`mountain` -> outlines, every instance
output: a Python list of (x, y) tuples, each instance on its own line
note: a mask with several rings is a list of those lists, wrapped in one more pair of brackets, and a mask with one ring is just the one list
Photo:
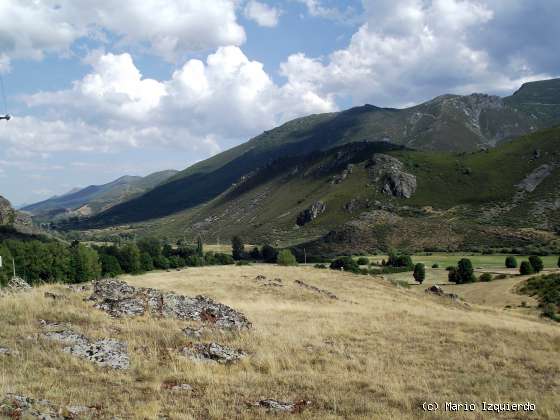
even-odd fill
[(0, 197), (0, 240), (1, 240), (19, 237), (23, 235), (38, 233), (38, 230), (34, 228), (30, 217), (26, 214), (15, 210), (7, 199), (1, 196)]
[(56, 196), (40, 202), (23, 207), (22, 210), (30, 214), (37, 220), (48, 220), (66, 218), (74, 216), (90, 216), (110, 208), (117, 204), (147, 191), (157, 186), (177, 173), (173, 169), (154, 173), (145, 177), (133, 176), (124, 176), (107, 184), (99, 185), (92, 185), (82, 189), (73, 189), (67, 193), (60, 196)]
[(383, 108), (367, 105), (336, 113), (313, 115), (291, 121), (275, 129), (268, 131), (241, 145), (188, 168), (149, 192), (115, 206), (91, 218), (84, 227), (96, 227), (143, 221), (160, 218), (201, 205), (217, 197), (244, 176), (282, 157), (304, 156), (318, 151), (327, 151), (347, 144), (361, 142), (388, 142), (417, 150), (430, 151), (466, 152), (489, 148), (515, 137), (560, 124), (560, 78), (544, 81), (527, 83), (511, 96), (503, 98), (481, 94), (463, 95), (444, 95), (414, 107), (403, 109)]

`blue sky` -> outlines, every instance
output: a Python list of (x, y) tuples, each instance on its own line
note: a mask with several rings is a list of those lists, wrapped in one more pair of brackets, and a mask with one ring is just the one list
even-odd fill
[(560, 6), (559, 1), (501, 0), (353, 0), (349, 1), (321, 0), (151, 0), (125, 2), (78, 0), (1, 0), (0, 5), (0, 67), (13, 120), (0, 122), (0, 193), (16, 204), (29, 203), (82, 186), (105, 183), (123, 175), (142, 175), (169, 168), (180, 169), (244, 141), (287, 120), (312, 113), (334, 111), (365, 103), (399, 107), (418, 103), (440, 94), (481, 92), (508, 95), (526, 81), (555, 77), (560, 74), (559, 28)]

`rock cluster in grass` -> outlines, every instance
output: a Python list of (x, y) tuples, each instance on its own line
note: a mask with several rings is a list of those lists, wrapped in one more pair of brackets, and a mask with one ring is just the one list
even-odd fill
[(13, 419), (31, 419), (33, 418), (45, 420), (64, 420), (80, 418), (92, 418), (99, 414), (97, 407), (75, 406), (57, 406), (53, 403), (47, 400), (39, 400), (24, 396), (13, 394), (7, 394), (0, 399), (0, 416)]
[(250, 328), (251, 324), (243, 314), (225, 305), (218, 303), (207, 297), (203, 296), (190, 297), (170, 292), (166, 292), (149, 288), (137, 288), (117, 279), (104, 279), (93, 283), (93, 293), (88, 300), (96, 302), (95, 307), (104, 311), (114, 317), (140, 316), (146, 314), (183, 320), (201, 321), (212, 324), (218, 328), (231, 329), (239, 329)]
[(46, 331), (41, 334), (43, 338), (61, 343), (67, 346), (62, 350), (77, 357), (86, 359), (102, 367), (125, 370), (129, 368), (130, 362), (126, 344), (114, 339), (103, 339), (95, 341), (90, 340), (89, 338), (70, 329), (67, 324), (53, 323), (42, 320), (41, 325)]
[(439, 286), (437, 285), (433, 285), (426, 289), (425, 288), (425, 292), (431, 294), (444, 297), (447, 297), (453, 300), (458, 300), (459, 298), (460, 297), (456, 294), (452, 293), (445, 293), (443, 289)]
[(292, 402), (285, 402), (273, 399), (265, 399), (248, 404), (251, 406), (257, 407), (264, 408), (268, 411), (279, 412), (298, 413), (302, 412), (305, 408), (311, 404), (311, 401), (304, 400), (300, 400)]
[(303, 226), (311, 222), (316, 219), (326, 211), (326, 204), (322, 201), (318, 201), (314, 203), (307, 209), (298, 214), (296, 222), (298, 226)]
[(0, 346), (0, 356), (9, 356), (15, 354), (15, 352), (9, 348)]
[(333, 293), (327, 290), (319, 288), (315, 286), (310, 285), (300, 280), (295, 280), (294, 283), (299, 286), (315, 292), (326, 296), (334, 300), (338, 300), (338, 297)]
[(262, 286), (269, 287), (283, 287), (282, 281), (283, 280), (279, 278), (271, 279), (273, 280), (267, 279), (267, 277), (263, 275), (258, 275), (255, 279), (259, 284), (260, 282)]
[(182, 354), (192, 360), (196, 361), (213, 362), (223, 364), (230, 364), (238, 361), (246, 357), (248, 355), (241, 350), (228, 347), (213, 342), (211, 343), (203, 343), (191, 344), (182, 349)]

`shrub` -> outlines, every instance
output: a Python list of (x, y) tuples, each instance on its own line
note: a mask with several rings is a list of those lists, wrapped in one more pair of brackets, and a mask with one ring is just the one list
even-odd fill
[(533, 268), (534, 272), (538, 273), (542, 271), (544, 267), (544, 265), (542, 259), (538, 256), (530, 256), (529, 258), (529, 262)]
[(168, 269), (170, 265), (168, 258), (161, 254), (153, 258), (153, 263), (155, 268), (162, 269)]
[(448, 281), (452, 283), (456, 283), (457, 281), (457, 269), (454, 267), (447, 267), (448, 275)]
[(482, 273), (484, 274), (480, 275), (479, 280), (481, 282), (488, 282), (492, 281), (493, 278), (491, 274), (489, 273)]
[[(201, 267), (206, 265), (206, 263), (204, 257), (200, 257), (199, 255), (192, 255), (190, 256), (189, 256), (183, 260), (183, 266), (196, 267)], [(179, 264), (180, 264), (180, 260), (179, 259)]]
[(142, 271), (152, 271), (154, 268), (153, 260), (150, 254), (146, 252), (142, 252), (140, 257), (141, 263), (141, 267)]
[(235, 263), (235, 262), (232, 256), (224, 253), (217, 253), (213, 255), (217, 265), (231, 265)]
[(321, 269), (325, 269), (327, 268), (325, 264), (316, 264), (315, 263), (314, 268)]
[(277, 250), (270, 245), (267, 244), (263, 246), (262, 251), (261, 251), (264, 262), (269, 263), (275, 263), (277, 259), (277, 254), (278, 254)]
[(255, 260), (259, 260), (263, 257), (262, 256), (261, 252), (258, 247), (255, 246), (251, 251), (250, 254), (250, 258)]
[(359, 259), (358, 257), (357, 264), (360, 265), (368, 265), (369, 263), (369, 259), (366, 257), (360, 257)]
[(513, 256), (508, 256), (505, 261), (505, 267), (508, 268), (517, 268), (518, 264), (516, 258)]
[(243, 260), (239, 260), (241, 261), (236, 261), (235, 264), (237, 266), (248, 266), (252, 265), (249, 261)]
[(369, 274), (369, 270), (366, 268), (360, 268), (358, 272), (359, 274), (363, 275), (367, 275)]
[(350, 257), (346, 256), (346, 257), (337, 258), (331, 263), (330, 268), (334, 270), (341, 270), (353, 272), (358, 272), (359, 268), (359, 267), (355, 260)]
[(523, 275), (529, 275), (534, 274), (534, 269), (532, 265), (527, 261), (523, 261), (520, 265), (520, 274)]
[(289, 249), (283, 249), (285, 250), (281, 250), (278, 254), (277, 260), (277, 264), (283, 266), (293, 266), (297, 265), (297, 262), (295, 257)]
[[(177, 255), (173, 255), (168, 258), (169, 262), (169, 268), (177, 268), (184, 267), (186, 264), (186, 260), (181, 257)], [(192, 266), (196, 266), (192, 263), (190, 261), (188, 265)], [(200, 257), (196, 257), (190, 256), (192, 257), (187, 257), (187, 259), (194, 258), (198, 258)]]
[(464, 258), (459, 261), (457, 268), (456, 277), (458, 285), (459, 284), (475, 282), (477, 277), (474, 276), (474, 272), (473, 268), (472, 263), (470, 259)]
[(414, 276), (415, 281), (421, 284), (422, 284), (425, 279), (425, 265), (421, 263), (419, 263), (414, 266), (413, 278)]
[(389, 256), (388, 260), (386, 264), (393, 267), (408, 267), (412, 268), (413, 267), (413, 263), (410, 255), (404, 254), (396, 254), (392, 252), (389, 255)]
[(455, 271), (456, 269), (456, 267), (454, 266), (447, 266), (446, 269), (446, 271)]
[(435, 263), (433, 265), (432, 263), (432, 268), (435, 269), (439, 268), (439, 264)]

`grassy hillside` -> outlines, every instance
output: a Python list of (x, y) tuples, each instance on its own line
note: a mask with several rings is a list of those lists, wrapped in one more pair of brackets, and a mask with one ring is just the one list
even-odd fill
[[(0, 357), (0, 396), (12, 392), (68, 406), (81, 405), (99, 407), (99, 417), (209, 419), (262, 419), (272, 417), (264, 410), (247, 404), (267, 397), (289, 402), (303, 399), (312, 402), (296, 417), (303, 419), (386, 419), (449, 418), (449, 412), (441, 411), (429, 415), (422, 411), (422, 401), (437, 401), (440, 405), (445, 401), (533, 402), (536, 406), (535, 419), (557, 419), (560, 414), (560, 366), (556, 351), (560, 345), (560, 331), (556, 325), (533, 316), (516, 314), (500, 309), (458, 302), (396, 287), (381, 279), (310, 268), (289, 268), (257, 265), (251, 267), (195, 268), (180, 272), (158, 273), (126, 278), (131, 284), (172, 290), (192, 296), (205, 294), (242, 312), (253, 322), (253, 329), (239, 334), (223, 334), (212, 329), (200, 340), (188, 338), (180, 331), (189, 323), (146, 316), (121, 320), (112, 318), (83, 300), (87, 293), (74, 293), (60, 285), (0, 299), (0, 314), (6, 323), (0, 334), (0, 346), (15, 350), (16, 354)], [(80, 333), (96, 339), (111, 337), (127, 342), (132, 367), (126, 371), (106, 370), (63, 352), (63, 346), (40, 338), (40, 319), (70, 324)], [(180, 354), (179, 349), (193, 341), (216, 342), (245, 350), (250, 355), (241, 362), (227, 366), (191, 361)], [(294, 280), (301, 280), (334, 293), (339, 299), (335, 300), (298, 286)], [(259, 274), (271, 279), (281, 279), (282, 287), (263, 287), (255, 279)], [(171, 391), (164, 386), (169, 383), (190, 384), (192, 391)], [(45, 291), (54, 291), (69, 298), (54, 303), (43, 295)], [(487, 413), (460, 411), (453, 418), (473, 419)], [(279, 419), (293, 416), (280, 414)]]
[[(218, 196), (247, 174), (261, 169), (277, 159), (290, 156), (300, 156), (339, 147), (353, 142), (373, 142), (386, 141), (418, 150), (441, 151), (472, 151), (490, 147), (509, 139), (560, 123), (560, 111), (554, 104), (560, 93), (558, 79), (540, 82), (539, 86), (528, 84), (512, 97), (506, 98), (477, 94), (465, 96), (445, 95), (414, 107), (403, 109), (382, 108), (366, 105), (338, 113), (315, 115), (298, 119), (266, 132), (244, 144), (191, 167), (177, 174), (166, 183), (141, 196), (118, 205), (84, 223), (83, 227), (94, 227), (144, 221), (163, 217), (201, 205)], [(548, 109), (546, 113), (539, 112), (544, 107)]]
[(177, 173), (173, 170), (155, 172), (145, 177), (133, 176), (124, 176), (107, 184), (99, 185), (92, 185), (60, 196), (56, 196), (38, 203), (26, 206), (22, 210), (32, 214), (37, 220), (46, 221), (56, 218), (96, 214), (117, 204), (156, 187)]

